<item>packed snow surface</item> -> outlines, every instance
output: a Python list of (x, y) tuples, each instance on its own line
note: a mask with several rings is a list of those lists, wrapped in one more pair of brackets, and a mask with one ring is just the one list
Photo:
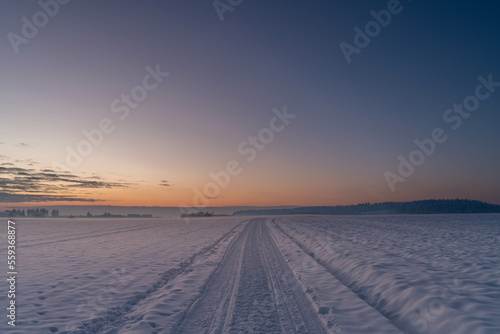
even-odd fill
[[(0, 301), (5, 313), (0, 324), (0, 333), (360, 333), (500, 333), (500, 215), (355, 216), (295, 216), (174, 219), (15, 219), (17, 243), (16, 327), (7, 325), (8, 284), (2, 279)], [(0, 231), (0, 246), (7, 275), (6, 218), (4, 231)]]

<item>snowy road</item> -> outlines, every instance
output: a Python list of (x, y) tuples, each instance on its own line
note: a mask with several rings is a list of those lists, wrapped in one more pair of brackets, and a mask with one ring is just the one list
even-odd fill
[(326, 333), (311, 305), (293, 280), (293, 276), (270, 233), (265, 219), (253, 219), (232, 243), (201, 297), (195, 302), (180, 325), (176, 332), (181, 333)]

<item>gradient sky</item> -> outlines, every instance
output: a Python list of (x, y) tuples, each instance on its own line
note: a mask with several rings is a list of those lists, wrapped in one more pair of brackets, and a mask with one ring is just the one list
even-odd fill
[[(220, 19), (211, 1), (73, 1), (59, 7), (59, 12), (15, 53), (7, 34), (22, 34), (23, 16), (33, 23), (33, 16), (42, 9), (36, 1), (0, 1), (0, 206), (39, 204), (87, 204), (163, 206), (193, 205), (194, 194), (210, 182), (209, 172), (225, 169), (228, 161), (235, 160), (241, 164), (241, 174), (231, 177), (229, 185), (207, 200), (210, 206), (247, 205), (332, 205), (364, 202), (416, 200), (430, 198), (470, 198), (500, 204), (500, 130), (500, 87), (455, 131), (443, 119), (444, 111), (474, 93), (480, 75), (500, 81), (499, 8), (495, 2), (455, 1), (401, 1), (402, 11), (347, 64), (339, 46), (341, 42), (353, 43), (356, 25), (362, 28), (373, 19), (369, 11), (387, 9), (387, 1), (244, 1)], [(398, 183), (394, 192), (389, 189), (383, 172), (397, 172), (399, 154), (407, 158), (416, 147), (413, 140), (428, 138), (434, 128), (443, 128), (449, 138), (403, 183)], [(113, 101), (142, 83), (147, 66), (156, 67), (171, 74), (123, 121), (110, 109)], [(286, 106), (288, 112), (297, 116), (249, 163), (237, 150), (238, 145), (270, 124), (274, 108), (281, 110)], [(116, 128), (74, 168), (55, 168), (54, 162), (65, 163), (67, 146), (75, 148), (84, 137), (81, 131), (96, 128), (103, 117), (111, 119)]]

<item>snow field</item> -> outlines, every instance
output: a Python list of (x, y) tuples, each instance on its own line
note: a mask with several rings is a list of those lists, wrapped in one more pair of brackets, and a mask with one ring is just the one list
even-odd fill
[[(0, 332), (19, 333), (121, 333), (337, 333), (447, 333), (488, 334), (500, 331), (500, 215), (301, 216), (201, 218), (189, 220), (171, 219), (16, 219), (18, 281), (17, 286), (17, 326), (13, 328), (0, 321)], [(0, 255), (6, 257), (5, 237), (1, 239)], [(0, 303), (7, 304), (6, 294), (0, 294)], [(7, 291), (6, 280), (0, 284)]]
[[(500, 261), (499, 257), (500, 215), (436, 215), (431, 216), (301, 217), (279, 217), (274, 219), (276, 226), (298, 246), (363, 301), (388, 319), (404, 333), (500, 333)], [(312, 271), (306, 263), (292, 266), (297, 275), (305, 271), (310, 277)], [(312, 286), (321, 288), (325, 284), (321, 281)]]
[[(205, 218), (193, 220), (188, 225), (181, 219), (61, 219), (16, 219), (18, 248), (18, 278), (16, 302), (19, 307), (16, 327), (7, 326), (6, 321), (0, 322), (0, 332), (19, 333), (57, 333), (72, 332), (81, 327), (83, 322), (87, 326), (91, 323), (101, 323), (104, 316), (109, 322), (125, 313), (154, 290), (163, 285), (173, 274), (194, 261), (245, 219), (241, 218)], [(6, 258), (6, 248), (2, 240), (0, 254)], [(0, 297), (0, 303), (5, 304), (6, 297), (3, 293)], [(2, 281), (2, 287), (6, 288), (6, 282)]]

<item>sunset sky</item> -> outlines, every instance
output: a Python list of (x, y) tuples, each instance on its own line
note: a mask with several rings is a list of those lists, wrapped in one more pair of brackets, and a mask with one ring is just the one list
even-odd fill
[[(380, 201), (401, 201), (431, 198), (468, 198), (500, 204), (500, 54), (498, 10), (488, 2), (460, 1), (401, 1), (388, 23), (362, 48), (351, 55), (349, 64), (339, 45), (344, 42), (355, 47), (355, 26), (364, 31), (367, 23), (375, 20), (370, 11), (388, 10), (388, 1), (243, 1), (239, 5), (219, 14), (211, 1), (74, 1), (64, 4), (43, 0), (53, 15), (37, 14), (44, 9), (35, 1), (0, 1), (0, 208), (25, 205), (102, 205), (137, 206), (330, 205)], [(445, 137), (405, 181), (396, 183), (392, 192), (384, 173), (398, 174), (399, 155), (408, 160), (417, 146), (414, 141), (430, 138), (435, 128), (441, 128)], [(450, 114), (445, 111), (479, 93), (479, 106), (474, 111)], [(216, 187), (210, 174), (229, 168), (233, 173)], [(103, 134), (92, 137), (99, 144), (88, 146), (84, 132), (95, 129)], [(79, 147), (87, 153), (80, 160), (68, 157), (68, 149), (77, 151)], [(260, 137), (267, 142), (252, 146), (250, 136)], [(38, 20), (37, 33), (23, 26)], [(131, 94), (143, 99), (125, 101)]]

